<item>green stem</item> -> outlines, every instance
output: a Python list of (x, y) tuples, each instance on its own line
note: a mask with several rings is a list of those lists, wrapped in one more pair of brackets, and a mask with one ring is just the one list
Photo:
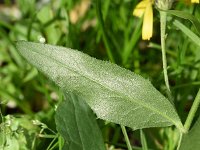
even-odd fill
[[(200, 102), (200, 88), (196, 96), (192, 106), (189, 113), (185, 123), (184, 126), (184, 127), (187, 133), (189, 130), (191, 125), (194, 118), (196, 112), (199, 106)], [(177, 150), (179, 150), (181, 144), (182, 138), (183, 133), (181, 133), (179, 140), (179, 141), (178, 145)]]
[(145, 135), (142, 129), (140, 129), (140, 137), (143, 150), (148, 150), (148, 148), (146, 140)]
[(115, 63), (115, 60), (112, 54), (110, 46), (108, 40), (107, 35), (105, 31), (104, 23), (101, 11), (101, 0), (96, 0), (96, 10), (97, 16), (99, 23), (101, 31), (102, 31), (103, 39), (106, 49), (106, 51), (110, 61), (114, 63)]
[[(153, 49), (161, 51), (161, 46), (158, 44), (151, 42), (150, 42), (148, 46), (150, 48), (155, 48)], [(177, 58), (177, 56), (176, 52), (175, 52), (172, 50), (166, 50), (166, 54), (168, 54), (173, 57)]]
[(36, 12), (33, 16), (32, 18), (31, 16), (31, 20), (28, 26), (27, 35), (27, 40), (30, 41), (31, 39), (31, 32), (33, 28), (34, 27), (32, 27), (35, 20), (37, 16), (37, 14)]
[(195, 99), (189, 113), (185, 123), (184, 126), (184, 128), (188, 131), (190, 128), (192, 122), (194, 118), (196, 112), (199, 106), (200, 102), (200, 88)]
[(56, 135), (49, 135), (39, 134), (38, 136), (41, 138), (56, 138), (58, 136)]
[(161, 38), (161, 42), (162, 56), (163, 68), (164, 76), (165, 84), (167, 88), (167, 94), (170, 101), (173, 102), (170, 89), (168, 76), (167, 69), (167, 65), (166, 52), (165, 39), (166, 35), (165, 37), (166, 31), (166, 25), (167, 13), (163, 11), (160, 11), (160, 22)]
[(132, 150), (132, 148), (127, 134), (125, 126), (121, 125), (120, 125), (125, 139), (127, 146), (128, 150)]
[(179, 150), (181, 145), (182, 138), (183, 134), (184, 133), (180, 132), (180, 135), (178, 143), (177, 150)]
[(60, 135), (58, 138), (59, 148), (59, 150), (62, 150), (63, 148), (62, 149), (63, 145), (62, 138)]
[(176, 89), (190, 86), (199, 86), (200, 85), (200, 81), (193, 81), (195, 82), (186, 83), (178, 85), (173, 87), (173, 89)]
[(1, 110), (1, 106), (0, 109), (0, 114), (2, 122), (0, 122), (1, 125), (2, 123), (2, 125), (1, 129), (3, 126), (2, 133), (3, 131), (2, 138), (2, 150), (4, 150), (5, 147), (4, 147), (6, 140), (6, 130), (4, 118)]

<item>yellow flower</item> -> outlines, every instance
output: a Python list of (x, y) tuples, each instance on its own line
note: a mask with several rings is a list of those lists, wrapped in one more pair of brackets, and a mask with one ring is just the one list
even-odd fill
[(152, 7), (154, 0), (143, 0), (138, 4), (137, 5), (135, 9), (134, 8), (133, 14), (134, 16), (141, 17), (143, 16), (143, 20), (142, 35), (142, 39), (145, 40), (150, 40), (151, 36), (152, 38), (153, 32), (153, 9)]
[(200, 0), (185, 0), (183, 1), (187, 4), (195, 3), (199, 3)]
[(191, 0), (192, 3), (199, 3), (199, 0)]

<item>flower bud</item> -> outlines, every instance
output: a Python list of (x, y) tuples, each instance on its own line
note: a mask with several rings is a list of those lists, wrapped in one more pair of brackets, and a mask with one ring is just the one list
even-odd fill
[(174, 1), (175, 0), (156, 0), (155, 2), (155, 6), (159, 9), (163, 10), (167, 10), (171, 9), (172, 5)]

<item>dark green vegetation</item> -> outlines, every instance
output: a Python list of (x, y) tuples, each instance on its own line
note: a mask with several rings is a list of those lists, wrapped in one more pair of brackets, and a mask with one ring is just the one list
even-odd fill
[[(108, 0), (104, 1), (96, 0), (53, 0), (49, 2), (22, 0), (18, 0), (14, 6), (7, 0), (2, 9), (0, 24), (0, 84), (1, 116), (0, 149), (34, 149), (38, 150), (49, 149), (68, 149), (73, 150), (106, 149), (127, 149), (126, 143), (119, 124), (128, 126), (127, 131), (133, 149), (158, 149), (173, 150), (177, 147), (180, 133), (178, 129), (182, 130), (182, 121), (183, 125), (200, 86), (200, 66), (199, 27), (196, 18), (200, 18), (200, 7), (196, 5), (187, 5), (178, 1), (173, 8), (192, 14), (195, 18), (185, 15), (176, 15), (185, 19), (180, 19), (171, 15), (168, 16), (167, 37), (166, 46), (167, 50), (168, 70), (169, 81), (174, 101), (174, 107), (163, 95), (167, 95), (163, 75), (160, 42), (159, 19), (159, 12), (154, 9), (154, 35), (150, 42), (141, 40), (141, 34), (142, 20), (132, 16), (132, 12), (138, 1), (134, 0)], [(22, 42), (18, 42), (18, 48), (24, 57), (49, 77), (47, 78), (24, 60), (17, 51), (15, 42), (20, 40), (41, 42), (45, 39), (48, 44), (57, 45), (79, 50), (97, 59), (108, 60), (122, 67), (141, 75), (141, 77), (131, 72), (106, 62), (96, 60), (84, 54), (71, 50), (58, 49), (47, 45)], [(198, 117), (200, 113), (198, 109), (192, 125), (196, 122), (192, 129), (183, 139), (180, 149), (198, 149), (199, 121)], [(64, 90), (60, 90), (49, 78), (57, 83)], [(193, 147), (187, 147), (194, 141)], [(65, 93), (71, 90), (76, 93)], [(2, 11), (8, 7), (7, 13)], [(151, 113), (155, 116), (150, 119)], [(96, 114), (92, 113), (91, 107)], [(49, 71), (48, 65), (52, 67)], [(149, 127), (160, 127), (158, 128), (147, 128)], [(169, 127), (164, 126), (177, 125)], [(135, 131), (132, 129), (141, 129)]]

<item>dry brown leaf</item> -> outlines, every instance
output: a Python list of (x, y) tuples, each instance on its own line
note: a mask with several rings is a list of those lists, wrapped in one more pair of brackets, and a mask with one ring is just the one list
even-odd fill
[(71, 23), (73, 24), (77, 23), (77, 21), (85, 15), (88, 10), (91, 3), (91, 0), (81, 0), (81, 2), (76, 5), (70, 12), (69, 14)]

